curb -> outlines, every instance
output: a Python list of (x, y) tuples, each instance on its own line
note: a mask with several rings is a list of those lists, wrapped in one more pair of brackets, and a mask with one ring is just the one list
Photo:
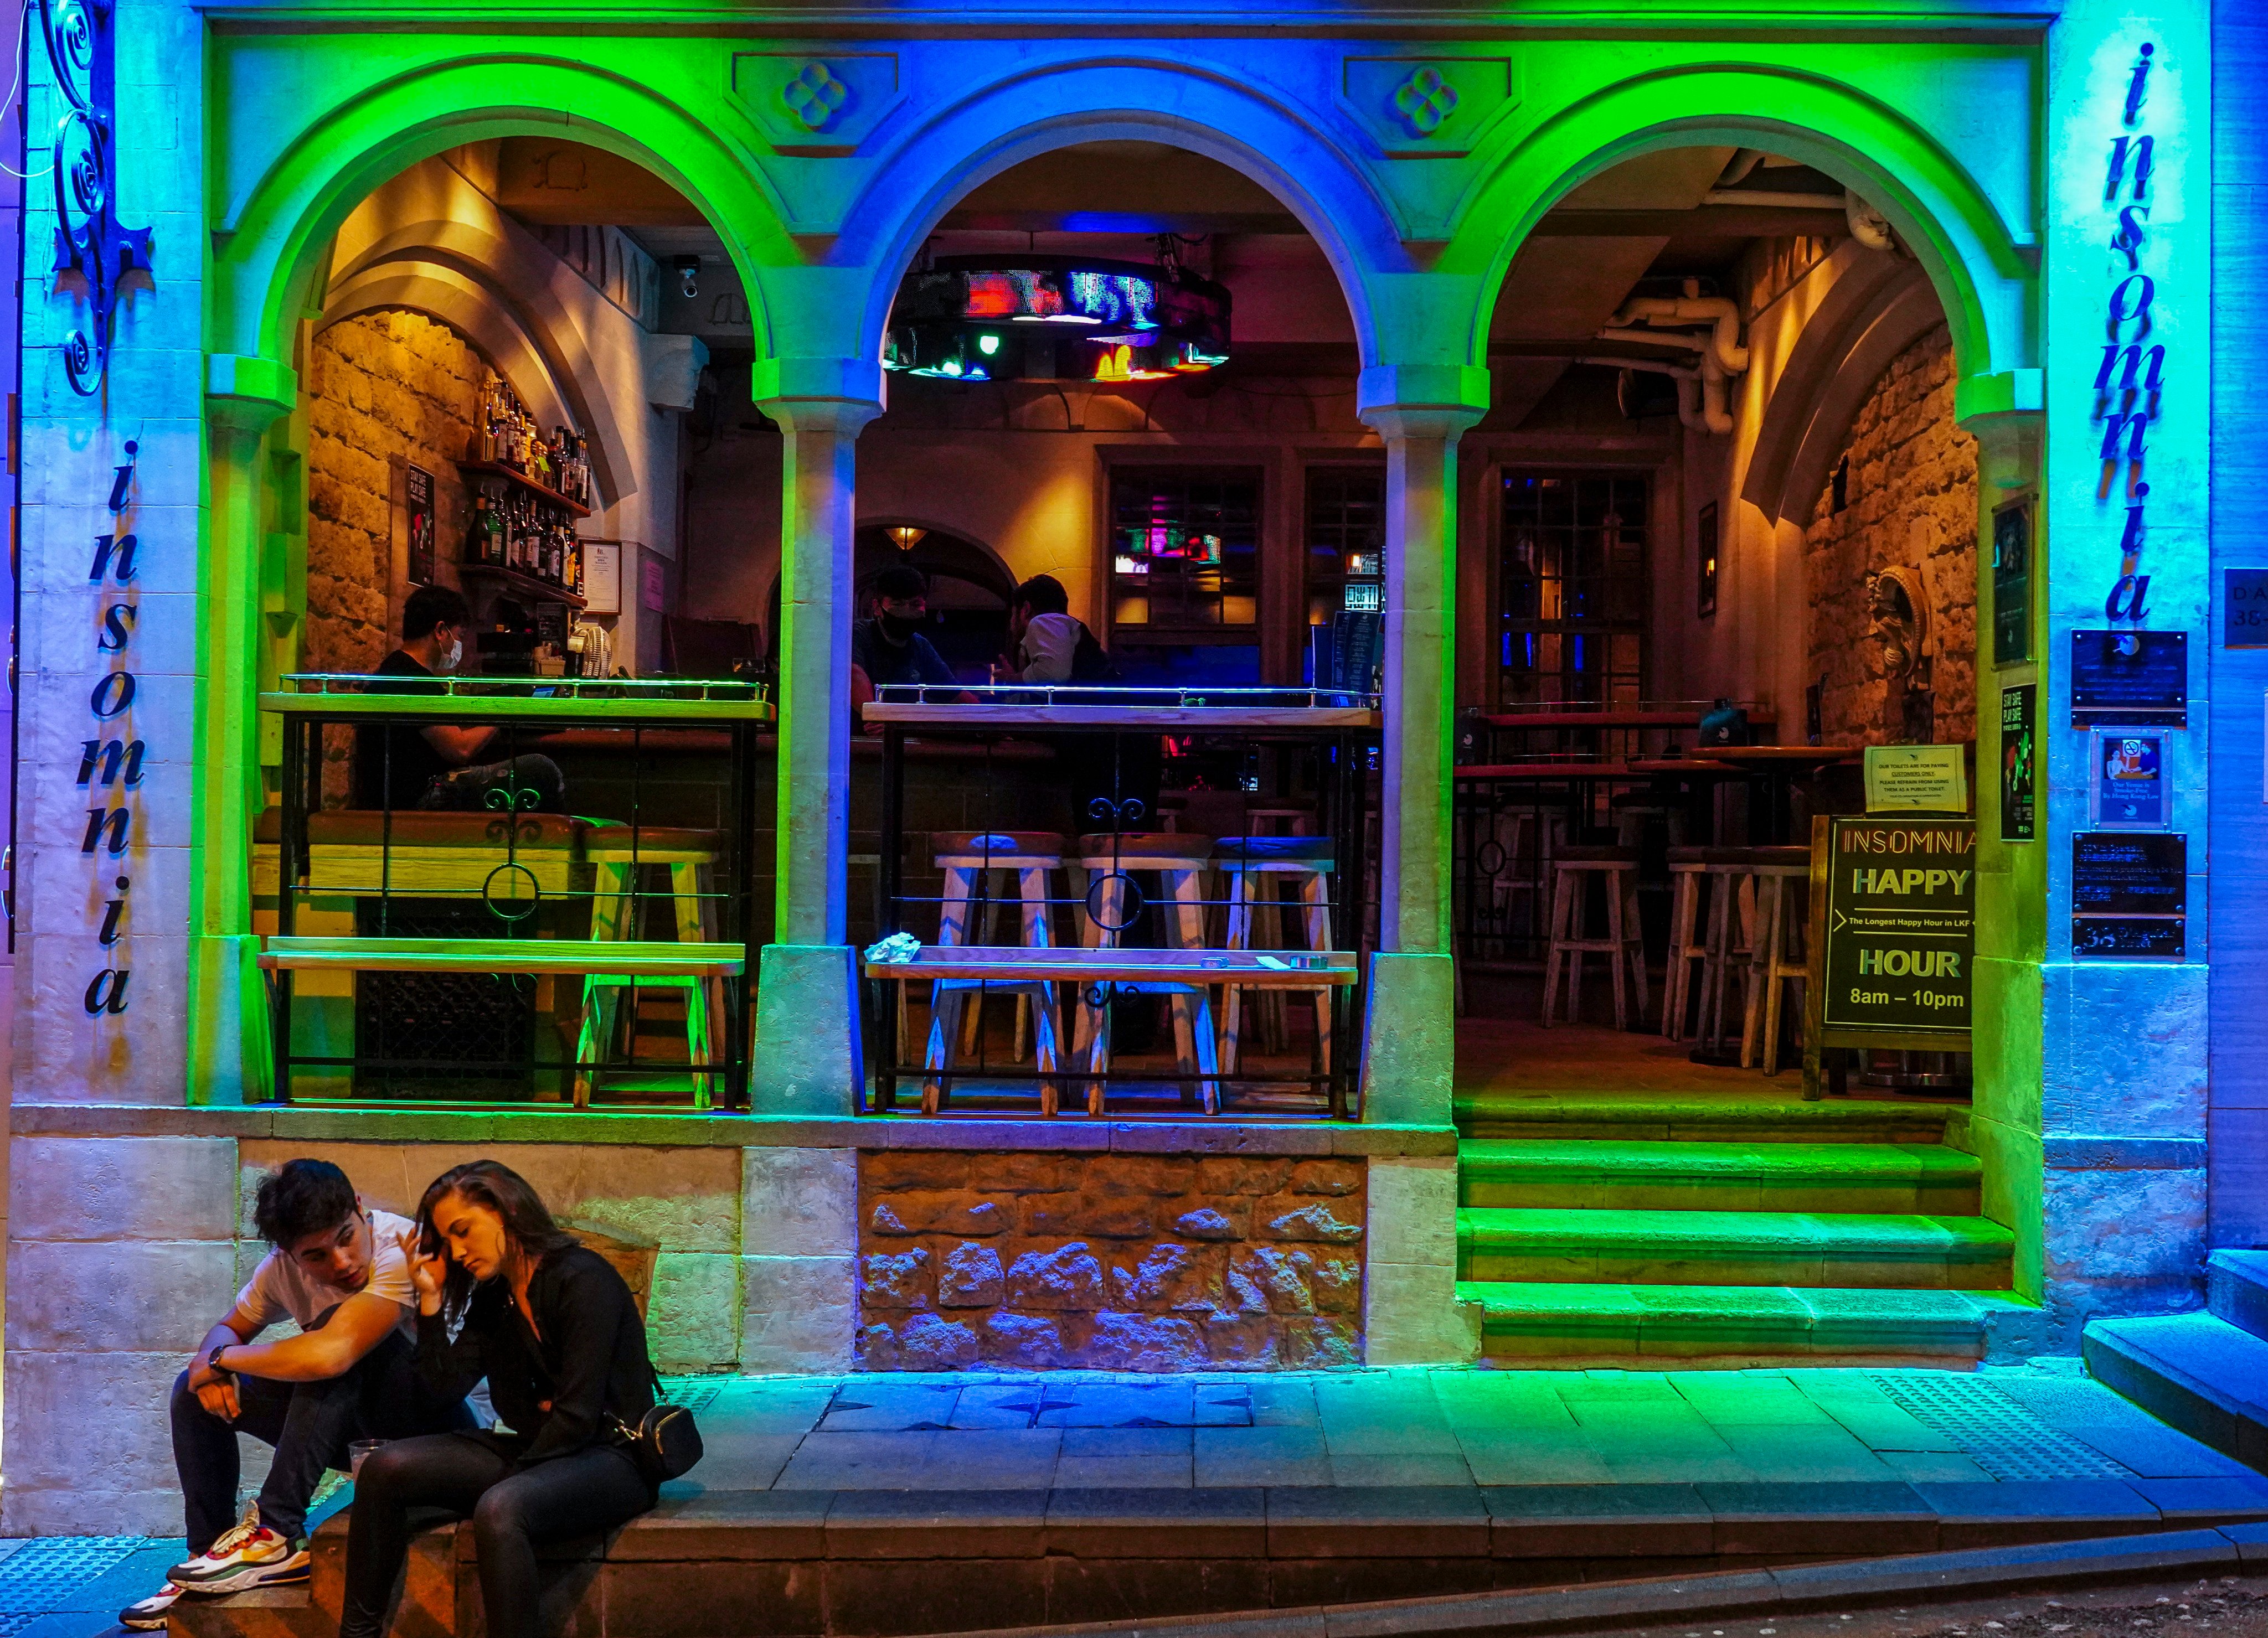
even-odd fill
[(1782, 1568), (1289, 1610), (926, 1634), (924, 1638), (1027, 1638), (1042, 1630), (1055, 1638), (1483, 1638), (1580, 1631), (1702, 1617), (1804, 1610), (1900, 1598), (1917, 1599), (2226, 1571), (2268, 1565), (2268, 1522), (2225, 1527), (1797, 1566)]

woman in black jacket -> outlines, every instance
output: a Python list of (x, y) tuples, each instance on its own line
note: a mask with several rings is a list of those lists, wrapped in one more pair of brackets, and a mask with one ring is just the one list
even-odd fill
[(416, 1238), (403, 1237), (418, 1302), (416, 1370), (427, 1387), (460, 1397), (485, 1376), (502, 1425), (495, 1431), (394, 1440), (368, 1456), (357, 1477), (350, 1526), (341, 1638), (380, 1638), (409, 1540), (409, 1509), (436, 1506), (473, 1518), (488, 1630), (493, 1638), (532, 1638), (537, 1628), (536, 1542), (607, 1531), (653, 1506), (657, 1494), (623, 1447), (616, 1422), (634, 1428), (654, 1402), (655, 1380), (633, 1295), (614, 1267), (557, 1227), (533, 1187), (504, 1165), (483, 1160), (450, 1169), (429, 1186), (419, 1208)]

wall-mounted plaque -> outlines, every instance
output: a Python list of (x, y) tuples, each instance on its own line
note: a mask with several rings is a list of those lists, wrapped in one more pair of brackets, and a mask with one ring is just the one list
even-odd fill
[(2106, 834), (2084, 832), (2073, 834), (2073, 908), (2074, 915), (2180, 916), (2186, 913), (2186, 836), (2180, 834)]
[(2187, 635), (2180, 631), (2073, 630), (2072, 690), (2073, 725), (2079, 727), (2187, 727)]
[(2229, 648), (2268, 647), (2268, 569), (2228, 569), (2224, 575), (2223, 645)]
[(1826, 1031), (1960, 1037), (1946, 1045), (1963, 1051), (1969, 1026), (1976, 894), (1976, 829), (1973, 820), (1837, 818), (1826, 826), (1825, 913), (1813, 922), (1822, 935), (1818, 959)]
[(1992, 578), (1993, 592), (1993, 661), (1996, 666), (2019, 663), (2031, 659), (2031, 503), (2028, 497), (1995, 509), (1992, 549)]
[(2166, 760), (2169, 736), (2161, 732), (2132, 732), (2096, 730), (2089, 735), (2094, 823), (2097, 828), (2108, 830), (2163, 830), (2169, 826), (2171, 801)]
[(2076, 959), (2183, 959), (2185, 944), (2185, 922), (2179, 917), (2077, 917), (2073, 922), (2073, 952)]
[(2000, 835), (2002, 841), (2029, 841), (2036, 839), (2036, 760), (2037, 686), (2031, 683), (2001, 689), (1999, 749)]

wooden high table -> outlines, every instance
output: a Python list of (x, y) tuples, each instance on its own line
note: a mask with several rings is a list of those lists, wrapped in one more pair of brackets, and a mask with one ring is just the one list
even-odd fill
[[(957, 976), (1073, 984), (1094, 1003), (1114, 984), (1182, 984), (1203, 995), (1231, 976), (1262, 988), (1326, 987), (1350, 1002), (1335, 1007), (1328, 1072), (1289, 1078), (1301, 1087), (1322, 1091), (1330, 1116), (1350, 1113), (1360, 1024), (1359, 960), (1367, 758), (1383, 721), (1375, 697), (1335, 691), (1270, 688), (1167, 688), (1017, 684), (979, 688), (885, 686), (862, 714), (884, 731), (880, 924), (885, 938), (904, 930), (904, 774), (909, 746), (943, 737), (1004, 743), (1036, 735), (1225, 736), (1239, 740), (1319, 744), (1320, 833), (1333, 839), (1330, 870), (1339, 885), (1329, 909), (1332, 950), (1291, 952), (1314, 960), (1280, 967), (1270, 952), (1204, 948), (1152, 951), (1100, 947), (1106, 940), (1034, 952), (924, 944), (908, 961), (866, 960), (865, 976), (880, 983)], [(1059, 1062), (1028, 1072), (954, 1071), (959, 1079), (1038, 1081), (1045, 1113), (1055, 1113), (1057, 1083), (1084, 1084), (1090, 1114), (1103, 1113), (1105, 1074), (1087, 1064)], [(901, 1079), (924, 1076), (924, 1069), (903, 1063), (898, 1007), (871, 1008), (880, 1039), (875, 1083), (880, 1110), (890, 1110)], [(1285, 1082), (1281, 1075), (1220, 1073), (1205, 1043), (1197, 1076), (1142, 1072), (1123, 1079), (1197, 1081), (1207, 1113), (1219, 1112), (1222, 1084)], [(1079, 819), (1101, 834), (1154, 830), (1159, 820), (1120, 793)], [(1028, 827), (1008, 814), (975, 827), (1011, 831)], [(1081, 914), (1094, 920), (1100, 877), (1079, 902)], [(1145, 869), (1139, 856), (1128, 856), (1119, 874)]]
[[(716, 993), (718, 1007), (688, 1005), (695, 1108), (744, 1104), (748, 1066), (747, 983), (755, 968), (753, 839), (756, 737), (776, 716), (763, 687), (740, 682), (459, 677), (408, 679), (299, 673), (258, 703), (283, 721), (283, 761), (276, 841), (276, 928), (258, 959), (273, 981), (273, 1045), (278, 1094), (290, 1100), (295, 1067), (351, 1088), (356, 1075), (425, 1072), (447, 1064), (371, 1060), (357, 1041), (346, 1054), (298, 1051), (291, 1031), (295, 975), (306, 974), (328, 997), (351, 996), (357, 973), (512, 974), (585, 981), (585, 1026), (572, 1064), (526, 1063), (522, 1074), (556, 1068), (572, 1074), (574, 1102), (587, 1103), (604, 1063), (589, 1058), (591, 995), (639, 980)], [(634, 782), (627, 812), (589, 819), (511, 808), (507, 791), (491, 790), (494, 811), (323, 810), (326, 728), (414, 730), (432, 724), (494, 726), (504, 731), (482, 754), (490, 761), (535, 752), (559, 732), (627, 737), (634, 748), (644, 734), (718, 734), (728, 756), (727, 822), (713, 833), (655, 826), (641, 812)], [(485, 905), (490, 915), (487, 937), (393, 937), (389, 900), (433, 896)], [(679, 939), (639, 940), (622, 913), (635, 899), (640, 865), (671, 865)], [(307, 936), (297, 926), (302, 899), (379, 906), (378, 933)], [(607, 903), (584, 938), (532, 936), (541, 903), (586, 897)], [(342, 842), (311, 847), (313, 821), (342, 832)], [(723, 873), (722, 892), (692, 885), (700, 870)]]

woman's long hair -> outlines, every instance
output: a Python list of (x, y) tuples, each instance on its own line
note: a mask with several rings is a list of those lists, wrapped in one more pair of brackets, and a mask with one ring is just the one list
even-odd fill
[[(492, 1160), (479, 1160), (454, 1166), (434, 1179), (424, 1193), (416, 1214), (421, 1252), (429, 1256), (443, 1253), (446, 1246), (433, 1218), (440, 1202), (453, 1194), (492, 1210), (501, 1218), (510, 1246), (531, 1263), (537, 1263), (550, 1252), (578, 1243), (574, 1236), (559, 1227), (534, 1188), (512, 1169)], [(475, 1283), (468, 1271), (450, 1258), (444, 1289), (444, 1310), (453, 1319), (462, 1313)]]

